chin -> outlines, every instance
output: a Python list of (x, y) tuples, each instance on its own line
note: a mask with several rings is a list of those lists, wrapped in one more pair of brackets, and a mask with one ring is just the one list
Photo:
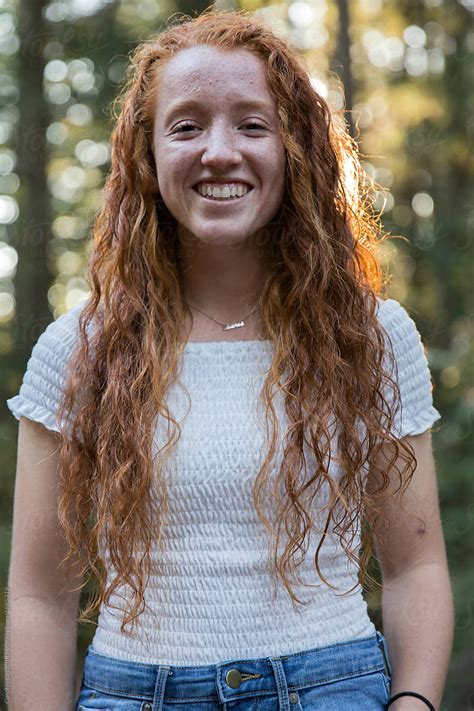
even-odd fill
[(204, 229), (201, 230), (197, 229), (196, 231), (190, 230), (198, 240), (207, 244), (218, 244), (222, 246), (238, 246), (248, 240), (251, 234), (254, 233), (248, 230), (236, 232), (235, 229), (226, 230), (225, 228), (221, 229), (216, 227), (208, 230)]

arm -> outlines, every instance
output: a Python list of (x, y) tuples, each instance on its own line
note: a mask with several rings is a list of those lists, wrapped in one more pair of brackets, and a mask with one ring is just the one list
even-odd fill
[[(438, 501), (438, 493), (430, 430), (421, 434), (404, 438), (413, 446), (418, 463), (411, 482), (402, 498), (403, 511), (400, 507), (400, 492), (386, 499), (383, 506), (382, 516), (388, 525), (378, 524), (374, 531), (374, 545), (383, 580), (382, 605), (383, 632), (386, 638), (392, 670), (391, 696), (402, 691), (414, 691), (426, 696), (438, 710), (442, 698), (452, 647), (454, 620), (452, 593)], [(427, 705), (420, 700), (409, 696), (398, 699), (390, 707), (390, 711), (426, 711)], [(377, 472), (370, 472), (369, 482), (377, 482)], [(376, 469), (384, 467), (382, 457)], [(397, 488), (391, 481), (390, 490)]]
[[(29, 708), (42, 708), (51, 711), (73, 711), (75, 700), (76, 645), (77, 639), (76, 619), (79, 603), (80, 591), (70, 592), (63, 590), (67, 582), (64, 571), (57, 566), (66, 552), (64, 539), (60, 535), (57, 513), (57, 464), (60, 440), (58, 434), (22, 416), (19, 427), (16, 478), (15, 485), (12, 542), (8, 586), (8, 600), (5, 659), (6, 687), (10, 711), (22, 711)], [(80, 583), (71, 576), (70, 588)]]

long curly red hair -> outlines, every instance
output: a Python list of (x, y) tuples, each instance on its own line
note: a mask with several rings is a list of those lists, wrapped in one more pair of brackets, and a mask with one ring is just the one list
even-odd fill
[[(153, 536), (160, 545), (168, 511), (164, 468), (180, 435), (180, 426), (166, 405), (166, 394), (177, 375), (177, 366), (186, 342), (184, 326), (190, 308), (184, 303), (177, 258), (176, 223), (157, 192), (155, 163), (151, 148), (153, 109), (160, 89), (159, 72), (168, 58), (182, 49), (204, 43), (225, 50), (244, 47), (265, 62), (268, 84), (276, 101), (286, 157), (286, 185), (283, 203), (269, 226), (262, 244), (272, 269), (260, 297), (263, 337), (272, 341), (275, 352), (260, 395), (265, 405), (267, 454), (253, 485), (254, 506), (268, 533), (270, 570), (275, 581), (279, 576), (294, 604), (300, 601), (293, 587), (303, 583), (296, 574), (309, 532), (322, 512), (313, 510), (312, 503), (324, 484), (331, 493), (314, 562), (318, 574), (329, 585), (318, 564), (320, 547), (329, 532), (337, 534), (347, 555), (359, 566), (361, 584), (379, 585), (367, 570), (372, 552), (372, 531), (393, 470), (397, 470), (401, 487), (406, 488), (416, 465), (413, 449), (390, 433), (401, 393), (386, 364), (394, 363), (375, 311), (384, 280), (375, 249), (386, 237), (372, 208), (372, 183), (362, 169), (357, 145), (348, 133), (344, 120), (315, 89), (298, 53), (252, 12), (211, 10), (195, 18), (183, 16), (136, 48), (114, 108), (118, 108), (112, 139), (111, 169), (105, 185), (103, 206), (95, 219), (88, 273), (91, 294), (79, 316), (79, 337), (69, 364), (60, 413), (63, 424), (59, 465), (60, 477), (59, 518), (70, 549), (62, 564), (69, 570), (79, 565), (80, 575), (93, 574), (98, 582), (97, 591), (78, 618), (83, 622), (124, 583), (132, 591), (121, 624), (121, 632), (144, 610), (144, 585), (150, 570), (149, 549)], [(272, 493), (277, 508), (273, 521), (268, 517), (263, 504), (279, 436), (273, 400), (276, 390), (282, 393), (290, 425), (285, 435), (284, 455)], [(151, 459), (156, 417), (166, 418), (171, 435), (155, 460)], [(364, 485), (363, 472), (377, 469), (382, 446), (386, 459), (380, 488), (369, 493)], [(330, 474), (331, 422), (337, 422), (337, 455), (342, 477), (336, 482)], [(364, 520), (360, 550), (352, 550), (356, 521)], [(306, 443), (314, 454), (315, 469), (307, 471), (303, 448)], [(108, 576), (100, 548), (103, 542), (115, 576)], [(277, 499), (278, 482), (285, 493)], [(282, 539), (286, 547), (278, 554)]]

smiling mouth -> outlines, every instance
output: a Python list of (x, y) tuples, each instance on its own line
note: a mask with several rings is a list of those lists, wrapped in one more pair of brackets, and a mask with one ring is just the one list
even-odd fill
[(225, 202), (235, 202), (244, 200), (248, 195), (252, 192), (253, 188), (249, 188), (247, 192), (243, 195), (239, 197), (240, 196), (218, 197), (208, 196), (204, 196), (200, 194), (196, 187), (192, 187), (193, 191), (202, 199), (206, 201), (215, 203), (220, 202), (224, 203)]

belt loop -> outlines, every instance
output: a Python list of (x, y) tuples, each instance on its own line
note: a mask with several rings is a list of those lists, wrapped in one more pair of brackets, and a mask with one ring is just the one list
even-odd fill
[(280, 658), (268, 658), (272, 666), (276, 683), (278, 698), (278, 707), (280, 711), (289, 711), (290, 705), (287, 682), (283, 666)]
[(388, 656), (388, 650), (386, 647), (386, 642), (384, 637), (377, 629), (376, 634), (378, 643), (382, 653), (385, 668), (385, 672), (387, 676), (391, 676), (391, 667)]
[(166, 683), (168, 676), (171, 672), (170, 670), (170, 666), (166, 665), (159, 665), (157, 668), (157, 675), (154, 694), (153, 705), (152, 707), (153, 711), (161, 711), (163, 707)]

